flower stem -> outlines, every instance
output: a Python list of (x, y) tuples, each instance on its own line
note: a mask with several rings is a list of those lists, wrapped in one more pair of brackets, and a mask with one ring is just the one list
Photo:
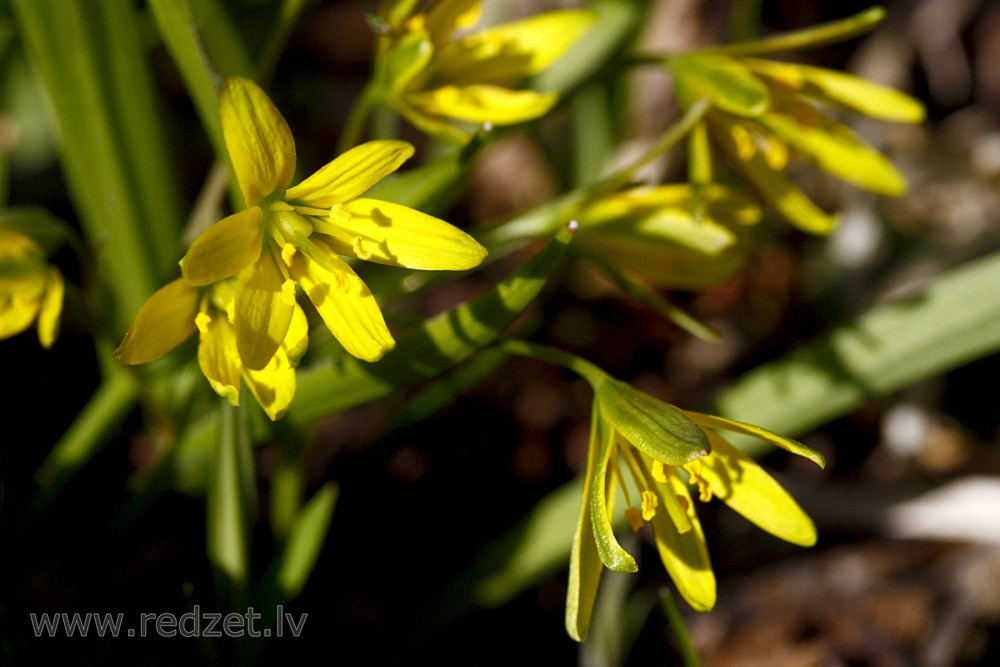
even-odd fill
[(586, 380), (595, 388), (610, 377), (606, 372), (590, 362), (576, 355), (551, 347), (520, 340), (508, 340), (502, 342), (498, 347), (504, 352), (508, 354), (532, 358), (556, 364), (575, 372)]
[(661, 606), (678, 643), (678, 649), (685, 667), (701, 667), (700, 660), (690, 638), (688, 630), (674, 596), (669, 589), (663, 589), (660, 594)]

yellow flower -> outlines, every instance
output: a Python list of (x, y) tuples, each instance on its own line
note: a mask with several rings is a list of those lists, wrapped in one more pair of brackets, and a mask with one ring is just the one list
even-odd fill
[(566, 51), (594, 22), (595, 13), (585, 10), (559, 10), (469, 33), (455, 34), (478, 23), (482, 0), (437, 0), (422, 12), (414, 12), (415, 2), (403, 0), (390, 11), (386, 19), (387, 29), (380, 43), (377, 70), (386, 101), (411, 123), (429, 133), (447, 135), (460, 140), (466, 137), (465, 133), (442, 119), (448, 119), (477, 124), (512, 125), (537, 118), (548, 112), (557, 101), (557, 93), (515, 89), (523, 82), (546, 68)]
[(479, 265), (487, 251), (467, 234), (441, 220), (397, 204), (361, 197), (364, 192), (395, 170), (414, 153), (412, 145), (399, 141), (372, 141), (347, 151), (295, 186), (290, 187), (295, 169), (295, 145), (288, 125), (262, 89), (245, 78), (232, 78), (225, 83), (220, 97), (220, 114), (227, 147), (247, 208), (216, 223), (196, 239), (180, 263), (187, 281), (200, 287), (237, 275), (232, 318), (236, 343), (243, 365), (252, 370), (265, 369), (286, 339), (296, 306), (296, 284), (301, 286), (334, 336), (350, 354), (367, 361), (377, 360), (395, 344), (372, 293), (341, 256), (415, 269), (464, 270)]
[[(703, 179), (710, 170), (709, 138), (745, 176), (764, 199), (793, 224), (811, 233), (827, 233), (836, 225), (836, 218), (820, 209), (784, 174), (791, 155), (836, 177), (877, 194), (897, 197), (906, 191), (906, 180), (880, 152), (834, 118), (830, 111), (848, 111), (887, 121), (917, 123), (925, 117), (921, 102), (903, 93), (839, 71), (746, 56), (752, 52), (764, 52), (774, 44), (764, 41), (756, 51), (754, 43), (673, 56), (666, 61), (674, 77), (675, 88), (682, 105), (689, 106), (706, 97), (713, 102), (700, 128), (692, 135), (690, 161)], [(847, 37), (881, 19), (881, 12), (869, 12), (831, 27), (814, 29), (811, 34), (828, 42), (838, 29)], [(809, 45), (809, 38), (791, 39), (774, 38), (775, 45)]]
[(580, 227), (576, 243), (596, 257), (604, 260), (620, 270), (659, 286), (674, 289), (696, 289), (723, 282), (745, 263), (748, 255), (742, 227), (756, 224), (761, 216), (760, 210), (752, 200), (729, 188), (718, 184), (710, 184), (698, 190), (689, 184), (636, 187), (596, 200), (577, 214)]
[(636, 560), (619, 544), (612, 527), (613, 503), (618, 487), (626, 500), (625, 518), (636, 531), (648, 521), (662, 562), (683, 597), (697, 610), (707, 611), (716, 603), (716, 584), (703, 534), (687, 483), (695, 484), (699, 499), (706, 502), (714, 495), (761, 528), (789, 542), (810, 547), (817, 540), (814, 524), (787, 492), (755, 462), (726, 441), (716, 430), (725, 430), (755, 436), (824, 465), (822, 456), (801, 444), (748, 424), (677, 409), (609, 376), (596, 383), (589, 454), (581, 510), (571, 556), (566, 616), (567, 631), (576, 641), (583, 641), (587, 634), (599, 582), (604, 567), (620, 572), (637, 572)]
[(151, 361), (177, 346), (197, 330), (199, 334), (198, 356), (199, 366), (215, 391), (234, 405), (239, 405), (241, 379), (245, 381), (254, 397), (272, 420), (281, 419), (294, 395), (296, 386), (295, 367), (307, 348), (307, 320), (299, 305), (294, 304), (289, 326), (282, 341), (264, 367), (255, 371), (243, 363), (237, 348), (236, 329), (233, 324), (236, 280), (228, 280), (202, 288), (196, 287), (182, 277), (159, 289), (146, 301), (113, 357), (121, 363), (139, 364)]
[(37, 320), (37, 329), (39, 341), (44, 348), (49, 349), (57, 338), (65, 288), (62, 275), (57, 269), (49, 264), (43, 250), (34, 240), (19, 232), (7, 229), (0, 229), (0, 339), (11, 337), (27, 329)]

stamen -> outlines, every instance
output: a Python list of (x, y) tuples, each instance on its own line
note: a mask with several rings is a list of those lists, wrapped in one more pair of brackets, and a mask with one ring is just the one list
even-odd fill
[(636, 532), (641, 529), (644, 523), (643, 519), (640, 515), (640, 511), (631, 506), (625, 509), (624, 514), (627, 521), (630, 525), (634, 532)]
[(655, 516), (658, 503), (658, 499), (656, 495), (653, 491), (647, 489), (642, 492), (642, 520), (649, 521)]

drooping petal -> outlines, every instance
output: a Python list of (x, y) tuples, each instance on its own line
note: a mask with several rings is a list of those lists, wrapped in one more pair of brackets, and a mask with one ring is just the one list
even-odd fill
[(599, 556), (605, 566), (616, 572), (634, 572), (638, 570), (635, 560), (620, 544), (614, 534), (611, 518), (611, 511), (609, 495), (613, 497), (615, 486), (614, 476), (609, 474), (608, 469), (615, 451), (615, 438), (620, 437), (606, 421), (596, 406), (597, 414), (592, 420), (591, 447), (599, 446), (595, 464), (590, 476), (589, 495), (584, 501), (589, 503), (594, 538)]
[(830, 103), (834, 103), (848, 109), (880, 120), (911, 123), (923, 122), (925, 114), (924, 106), (918, 100), (897, 90), (871, 82), (843, 72), (799, 64), (752, 58), (745, 58), (744, 63), (755, 73), (763, 76), (778, 84), (797, 91), (804, 95)]
[(369, 141), (342, 154), (297, 185), (285, 191), (285, 199), (289, 201), (299, 200), (315, 208), (328, 208), (335, 204), (343, 203), (358, 197), (384, 178), (397, 170), (414, 152), (413, 146), (407, 142), (392, 140)]
[(193, 285), (206, 285), (235, 275), (259, 259), (264, 236), (262, 221), (264, 212), (256, 206), (223, 218), (217, 222), (196, 238), (180, 263), (184, 275)]
[(811, 460), (821, 467), (825, 467), (825, 457), (819, 452), (795, 440), (780, 435), (761, 427), (718, 416), (684, 410), (685, 414), (695, 423), (705, 428), (729, 431), (755, 437), (790, 452)]
[(303, 352), (307, 341), (308, 322), (302, 309), (296, 304), (288, 331), (285, 339), (265, 368), (257, 371), (246, 368), (244, 378), (255, 399), (273, 422), (279, 419), (285, 414), (295, 394), (296, 384), (295, 364)]
[(629, 443), (651, 458), (669, 465), (681, 465), (705, 455), (710, 451), (709, 443), (702, 429), (698, 428), (682, 411), (639, 390), (626, 383), (608, 377), (595, 388), (595, 394), (603, 419)]
[(356, 199), (344, 205), (340, 216), (316, 222), (315, 231), (325, 235), (332, 249), (338, 254), (356, 257), (363, 260), (421, 270), (465, 270), (477, 266), (487, 254), (486, 250), (470, 236), (447, 222), (402, 205), (371, 199)]
[(510, 125), (525, 122), (545, 115), (558, 102), (558, 95), (553, 92), (543, 93), (527, 90), (513, 90), (496, 85), (482, 84), (471, 84), (466, 86), (445, 85), (429, 91), (409, 94), (405, 98), (407, 103), (424, 114), (432, 116), (442, 116), (473, 123), (492, 123), (496, 125)]
[(41, 299), (37, 325), (40, 344), (47, 349), (51, 347), (58, 335), (59, 326), (63, 303), (65, 284), (61, 273), (56, 268), (49, 268), (44, 294)]
[(0, 339), (11, 337), (29, 328), (36, 318), (40, 304), (37, 299), (28, 300), (10, 299), (5, 298), (0, 303)]
[(773, 114), (767, 114), (757, 120), (788, 145), (789, 149), (815, 166), (835, 176), (875, 193), (890, 196), (901, 196), (906, 190), (907, 184), (904, 178), (888, 159), (857, 136), (846, 126), (830, 121), (822, 126), (805, 125), (788, 116)]
[(814, 523), (782, 486), (752, 459), (738, 450), (718, 434), (709, 432), (709, 436), (712, 443), (713, 453), (700, 460), (699, 474), (709, 485), (713, 493), (734, 510), (762, 529), (786, 541), (803, 546), (811, 546), (816, 543), (817, 535)]
[(386, 325), (380, 309), (369, 289), (348, 264), (320, 243), (316, 243), (318, 250), (328, 252), (321, 265), (298, 252), (290, 259), (289, 274), (302, 288), (319, 313), (330, 331), (350, 355), (366, 361), (376, 361), (395, 346), (395, 342)]
[(195, 319), (198, 309), (198, 290), (184, 278), (179, 278), (159, 289), (144, 303), (120, 345), (112, 354), (113, 359), (125, 364), (142, 364), (157, 358), (174, 348), (189, 337), (196, 330)]
[(568, 633), (574, 640), (581, 642), (585, 640), (588, 633), (600, 579), (603, 572), (603, 565), (594, 538), (591, 498), (600, 447), (598, 439), (599, 428), (596, 421), (600, 418), (595, 404), (592, 413), (591, 435), (579, 518), (571, 550), (565, 620), (565, 625)]
[(239, 394), (242, 364), (237, 346), (236, 333), (225, 312), (211, 307), (207, 307), (198, 314), (196, 321), (199, 331), (198, 362), (202, 372), (216, 393), (225, 398), (231, 405), (239, 406)]
[(220, 115), (226, 146), (247, 206), (255, 206), (260, 200), (288, 187), (294, 175), (296, 160), (294, 140), (286, 122), (267, 95), (257, 84), (243, 77), (234, 77), (227, 80), (220, 95)]
[(440, 48), (429, 66), (431, 80), (439, 85), (449, 84), (460, 86), (477, 83), (513, 86), (545, 69), (565, 52), (595, 21), (596, 13), (586, 10), (564, 10), (550, 12), (484, 29), (454, 41)]
[[(737, 167), (742, 171), (764, 199), (793, 224), (803, 230), (814, 234), (829, 234), (837, 224), (836, 216), (825, 213), (810, 200), (782, 171), (783, 166), (773, 166), (765, 153), (754, 146), (750, 131), (732, 117), (719, 113), (710, 112), (712, 120), (710, 127), (713, 136), (727, 153), (731, 155)], [(737, 137), (746, 139), (738, 142)]]
[(253, 370), (264, 369), (286, 336), (295, 304), (295, 285), (293, 281), (285, 278), (276, 260), (268, 249), (261, 253), (260, 260), (240, 273), (235, 299), (234, 322), (239, 352), (245, 366)]
[(662, 503), (678, 505), (679, 510), (685, 512), (691, 528), (681, 534), (670, 519), (668, 512), (658, 512), (652, 519), (653, 530), (658, 552), (665, 568), (686, 601), (697, 611), (709, 611), (714, 607), (716, 600), (716, 580), (712, 568), (703, 531), (687, 487), (674, 468), (664, 467), (665, 481), (655, 483)]

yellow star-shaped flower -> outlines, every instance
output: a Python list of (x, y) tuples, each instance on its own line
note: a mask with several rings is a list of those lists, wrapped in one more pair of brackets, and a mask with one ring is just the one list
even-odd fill
[(700, 501), (717, 497), (764, 530), (784, 540), (808, 547), (816, 542), (815, 525), (792, 497), (761, 467), (718, 434), (719, 429), (755, 436), (824, 465), (823, 456), (799, 443), (754, 426), (717, 417), (680, 410), (609, 376), (596, 383), (591, 435), (583, 498), (571, 556), (566, 615), (566, 630), (577, 641), (585, 640), (603, 567), (620, 572), (637, 572), (636, 560), (619, 543), (612, 528), (613, 501), (619, 487), (626, 500), (625, 518), (636, 531), (648, 521), (662, 562), (683, 597), (697, 610), (708, 611), (716, 602), (716, 583), (703, 533), (688, 486), (695, 483)]
[(295, 186), (290, 187), (295, 172), (295, 146), (287, 123), (261, 88), (243, 77), (227, 80), (220, 97), (220, 111), (226, 144), (247, 208), (216, 223), (194, 241), (181, 263), (184, 275), (193, 285), (206, 285), (237, 275), (232, 321), (242, 362), (252, 370), (264, 369), (285, 339), (295, 307), (296, 285), (301, 286), (335, 337), (351, 355), (374, 362), (394, 346), (394, 340), (369, 289), (341, 256), (415, 269), (464, 270), (479, 265), (487, 251), (470, 236), (446, 222), (401, 205), (362, 197), (366, 190), (397, 169), (413, 152), (413, 146), (401, 141), (371, 141), (347, 151)]
[(545, 69), (566, 51), (593, 23), (596, 14), (586, 10), (558, 10), (469, 33), (457, 34), (478, 22), (482, 0), (439, 0), (421, 12), (413, 12), (413, 2), (401, 2), (391, 11), (387, 21), (388, 28), (380, 43), (377, 68), (387, 102), (409, 121), (426, 132), (462, 139), (466, 134), (444, 119), (480, 124), (511, 125), (538, 118), (548, 112), (558, 100), (557, 93), (517, 89), (524, 81)]

